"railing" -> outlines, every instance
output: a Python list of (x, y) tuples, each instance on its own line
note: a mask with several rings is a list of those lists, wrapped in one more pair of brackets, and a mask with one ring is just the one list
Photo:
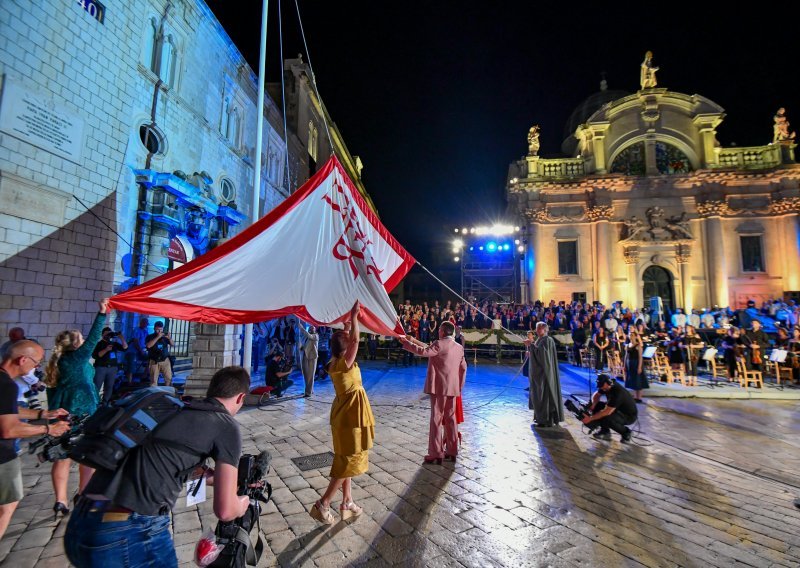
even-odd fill
[(722, 168), (757, 169), (764, 169), (774, 167), (781, 164), (781, 147), (777, 143), (765, 146), (755, 147), (727, 148), (714, 148), (717, 155), (717, 163), (715, 167)]
[(584, 159), (582, 158), (543, 159), (528, 157), (528, 177), (535, 178), (544, 178), (557, 179), (581, 177), (585, 175)]
[(169, 330), (170, 336), (173, 342), (173, 346), (169, 353), (177, 358), (184, 358), (189, 357), (189, 353), (191, 329), (192, 323), (187, 321), (171, 319), (169, 323)]

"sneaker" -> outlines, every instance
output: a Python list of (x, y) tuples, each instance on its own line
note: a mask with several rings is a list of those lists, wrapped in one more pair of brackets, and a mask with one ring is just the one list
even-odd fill
[(611, 435), (610, 430), (600, 430), (592, 435), (594, 439), (610, 441), (611, 439)]
[[(623, 443), (627, 443), (631, 442), (632, 438), (632, 432), (629, 428), (625, 428), (627, 429), (621, 434), (621, 440)], [(610, 433), (609, 436), (610, 438)]]

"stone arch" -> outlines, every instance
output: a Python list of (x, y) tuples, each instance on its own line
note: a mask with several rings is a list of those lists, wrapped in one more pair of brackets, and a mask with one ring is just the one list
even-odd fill
[[(673, 146), (682, 152), (689, 160), (693, 170), (700, 169), (702, 165), (700, 158), (695, 150), (685, 141), (675, 136), (666, 135), (662, 133), (657, 133), (654, 138), (655, 142), (661, 142)], [(635, 144), (645, 142), (651, 139), (648, 134), (639, 134), (615, 142), (616, 146), (611, 153), (608, 162), (610, 171), (614, 164), (614, 162), (623, 151)]]

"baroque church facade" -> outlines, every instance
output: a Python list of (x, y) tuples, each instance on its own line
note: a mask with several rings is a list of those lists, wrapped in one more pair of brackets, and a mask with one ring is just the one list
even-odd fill
[(795, 142), (783, 108), (775, 114), (773, 143), (758, 147), (721, 147), (715, 135), (725, 116), (723, 108), (703, 96), (681, 94), (658, 86), (650, 52), (641, 65), (641, 89), (633, 95), (606, 90), (605, 85), (572, 114), (562, 149), (568, 158), (546, 159), (539, 156), (539, 127), (532, 127), (528, 137), (528, 154), (510, 165), (506, 189), (510, 212), (528, 229), (520, 296), (526, 301), (579, 299), (607, 304), (619, 300), (629, 307), (645, 306), (658, 295), (666, 307), (688, 310), (720, 306), (743, 307), (750, 298), (756, 301), (797, 295), (800, 290), (800, 166), (794, 162)]

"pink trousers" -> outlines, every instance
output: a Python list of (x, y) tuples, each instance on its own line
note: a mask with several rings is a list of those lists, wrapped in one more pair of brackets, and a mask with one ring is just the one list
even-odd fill
[[(431, 407), (428, 452), (428, 458), (443, 458), (445, 453), (455, 456), (458, 452), (458, 431), (455, 412), (456, 406), (456, 396), (430, 395)], [(441, 429), (444, 428), (444, 448)]]

